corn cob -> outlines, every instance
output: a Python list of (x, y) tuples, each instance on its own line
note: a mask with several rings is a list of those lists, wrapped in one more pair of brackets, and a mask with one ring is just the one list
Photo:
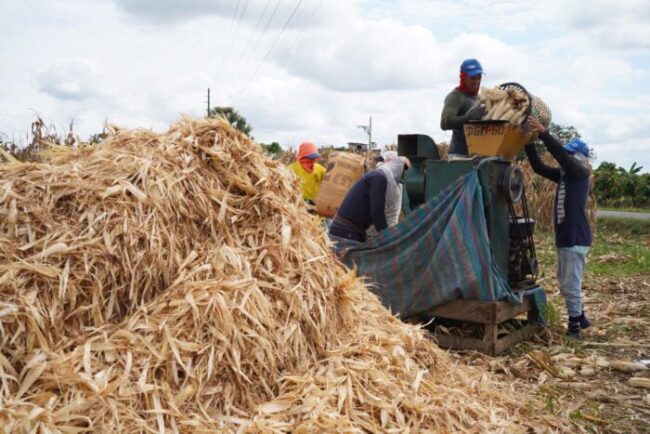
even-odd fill
[(628, 380), (629, 385), (633, 387), (641, 388), (650, 389), (650, 378), (640, 377), (633, 377)]
[(479, 99), (486, 109), (486, 115), (482, 118), (485, 120), (505, 120), (515, 125), (520, 125), (525, 117), (524, 114), (528, 108), (529, 103), (527, 96), (523, 93), (515, 89), (510, 89), (506, 90), (497, 87), (490, 89), (482, 88), (479, 92)]
[(617, 360), (610, 363), (611, 368), (620, 372), (631, 373), (639, 371), (643, 371), (647, 369), (645, 365), (641, 363), (637, 362), (630, 362)]
[(514, 124), (519, 125), (521, 124), (524, 118), (524, 115), (528, 106), (528, 104), (524, 104), (522, 108), (521, 108), (514, 114), (510, 120), (510, 122)]
[(483, 119), (489, 120), (494, 119), (494, 114), (497, 109), (499, 105), (499, 103), (495, 103), (484, 117)]
[(504, 99), (498, 104), (496, 109), (494, 113), (493, 114), (492, 119), (500, 119), (505, 113), (509, 108), (509, 105), (507, 104), (508, 100)]
[(513, 109), (509, 109), (505, 114), (501, 116), (500, 120), (503, 120), (508, 121), (514, 116), (515, 112), (515, 110)]

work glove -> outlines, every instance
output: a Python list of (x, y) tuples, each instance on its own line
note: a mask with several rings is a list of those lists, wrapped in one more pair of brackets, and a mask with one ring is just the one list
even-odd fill
[(469, 121), (474, 120), (478, 120), (482, 119), (485, 115), (486, 111), (485, 107), (480, 104), (480, 102), (477, 102), (476, 104), (471, 107), (465, 115), (465, 118)]

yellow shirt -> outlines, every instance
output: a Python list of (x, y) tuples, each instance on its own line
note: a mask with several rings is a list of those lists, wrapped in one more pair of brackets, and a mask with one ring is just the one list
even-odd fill
[(327, 170), (321, 165), (315, 162), (313, 171), (309, 172), (304, 169), (298, 161), (296, 161), (287, 166), (297, 177), (301, 179), (301, 188), (304, 200), (308, 200), (313, 202), (321, 184)]

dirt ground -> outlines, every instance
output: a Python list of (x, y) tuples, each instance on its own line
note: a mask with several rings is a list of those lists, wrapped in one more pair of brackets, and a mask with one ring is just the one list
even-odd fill
[[(592, 272), (588, 263), (584, 283), (586, 312), (594, 325), (583, 332), (583, 341), (564, 338), (566, 317), (564, 302), (556, 286), (554, 256), (551, 237), (536, 241), (542, 257), (540, 283), (546, 290), (550, 306), (547, 332), (533, 341), (519, 344), (500, 357), (491, 357), (472, 352), (450, 352), (459, 364), (480, 366), (494, 373), (504, 382), (537, 398), (536, 411), (542, 411), (566, 418), (577, 433), (650, 433), (650, 389), (631, 385), (630, 379), (634, 377), (650, 379), (650, 270), (641, 269), (626, 275), (610, 275)], [(588, 260), (592, 262), (620, 261), (625, 259), (613, 254), (600, 254)], [(650, 233), (641, 243), (650, 249)]]

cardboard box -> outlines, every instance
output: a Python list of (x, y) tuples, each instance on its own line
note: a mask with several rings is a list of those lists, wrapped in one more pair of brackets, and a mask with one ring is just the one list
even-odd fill
[(322, 216), (331, 218), (335, 215), (349, 189), (364, 173), (364, 157), (360, 155), (347, 152), (333, 152), (329, 157), (326, 174), (321, 184), (318, 192), (314, 200), (316, 212)]

